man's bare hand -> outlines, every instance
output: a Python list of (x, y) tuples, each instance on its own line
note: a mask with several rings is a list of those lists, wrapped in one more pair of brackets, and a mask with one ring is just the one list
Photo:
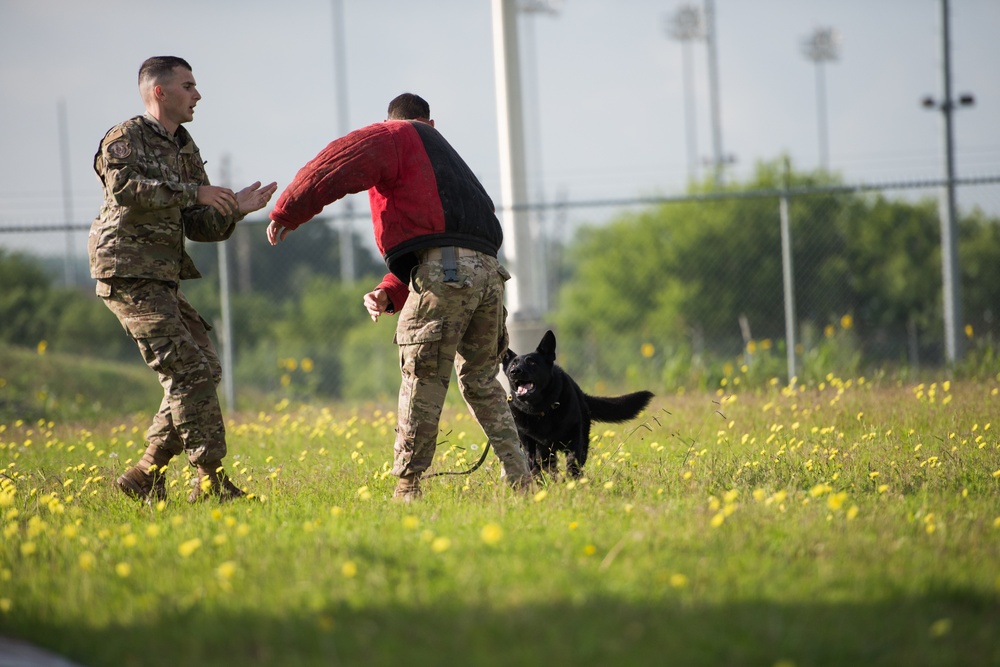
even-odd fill
[(228, 215), (234, 212), (238, 209), (238, 204), (236, 196), (229, 188), (218, 186), (205, 185), (198, 187), (196, 200), (198, 205), (203, 205), (210, 206), (223, 215)]
[(240, 213), (245, 214), (259, 210), (266, 205), (276, 190), (277, 186), (276, 182), (261, 187), (260, 180), (240, 190), (235, 195)]
[(377, 289), (364, 296), (364, 304), (373, 321), (377, 322), (379, 316), (386, 311), (389, 302), (387, 292), (382, 289)]
[(266, 230), (268, 239), (271, 245), (276, 245), (279, 241), (283, 241), (291, 230), (272, 220), (271, 220)]

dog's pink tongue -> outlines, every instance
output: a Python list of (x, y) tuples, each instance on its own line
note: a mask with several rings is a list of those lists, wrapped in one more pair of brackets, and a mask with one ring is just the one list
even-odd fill
[(529, 392), (533, 387), (533, 383), (526, 383), (528, 384), (521, 385), (516, 388), (516, 395), (523, 395)]

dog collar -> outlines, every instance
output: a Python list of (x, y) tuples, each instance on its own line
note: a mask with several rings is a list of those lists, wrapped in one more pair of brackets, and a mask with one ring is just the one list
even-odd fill
[[(538, 411), (536, 412), (520, 408), (524, 412), (530, 414), (540, 416), (545, 416), (546, 412), (544, 411)], [(557, 409), (561, 404), (557, 401), (551, 404), (548, 409), (553, 410)], [(513, 396), (508, 394), (508, 401), (510, 404), (513, 400)]]

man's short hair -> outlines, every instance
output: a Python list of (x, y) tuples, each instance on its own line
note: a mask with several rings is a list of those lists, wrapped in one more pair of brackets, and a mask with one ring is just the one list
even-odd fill
[(140, 68), (138, 76), (138, 82), (140, 89), (157, 83), (161, 83), (168, 79), (172, 76), (174, 68), (180, 66), (192, 72), (192, 69), (188, 62), (180, 57), (172, 56), (157, 56), (149, 58), (143, 62)]
[(389, 104), (387, 118), (391, 120), (405, 120), (426, 119), (430, 119), (430, 113), (429, 104), (423, 99), (417, 95), (410, 93), (403, 93), (392, 100)]

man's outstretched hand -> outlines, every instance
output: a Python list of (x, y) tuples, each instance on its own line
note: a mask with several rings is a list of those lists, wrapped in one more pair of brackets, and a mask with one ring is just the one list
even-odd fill
[(236, 193), (235, 197), (238, 204), (238, 209), (241, 214), (245, 214), (259, 210), (265, 206), (276, 191), (277, 187), (276, 181), (262, 187), (260, 182), (257, 181)]

